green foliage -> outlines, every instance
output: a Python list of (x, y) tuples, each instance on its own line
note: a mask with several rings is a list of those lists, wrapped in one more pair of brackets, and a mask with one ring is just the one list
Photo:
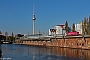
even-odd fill
[(82, 22), (82, 35), (87, 35), (87, 23), (88, 23), (86, 18), (86, 16)]
[(68, 22), (66, 20), (65, 27), (66, 32), (69, 32)]
[(15, 40), (15, 37), (11, 36), (9, 36), (5, 39), (8, 41), (11, 41)]
[(84, 19), (84, 29), (86, 29), (86, 16)]
[(82, 19), (82, 34), (83, 36), (84, 28), (84, 24)]
[(66, 28), (68, 28), (68, 22), (66, 20), (65, 27)]
[(89, 15), (89, 20), (87, 24), (87, 35), (90, 35), (90, 17)]
[(82, 21), (82, 34), (85, 35), (90, 35), (90, 15), (88, 20), (88, 17), (87, 20), (85, 16), (84, 21)]
[(75, 32), (75, 24), (73, 22), (72, 28), (72, 32)]

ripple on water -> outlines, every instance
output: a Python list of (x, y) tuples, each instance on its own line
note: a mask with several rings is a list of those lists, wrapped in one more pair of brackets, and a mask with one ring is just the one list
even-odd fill
[[(58, 48), (58, 50), (54, 47), (52, 48), (40, 47), (36, 46), (38, 47), (34, 46), (30, 46), (22, 45), (8, 44), (4, 44), (3, 46), (2, 44), (2, 55), (3, 57), (12, 58), (12, 60), (83, 60), (79, 58), (81, 57), (75, 56), (77, 57), (68, 57), (68, 53), (67, 55), (63, 55), (66, 53), (64, 51), (64, 54), (62, 54), (64, 49), (62, 48)], [(71, 50), (73, 53), (73, 51), (78, 52), (80, 52), (80, 50)], [(66, 52), (69, 53), (68, 50), (70, 49), (67, 49)], [(57, 54), (58, 51), (58, 55)], [(76, 52), (76, 54), (77, 54), (77, 53)], [(72, 53), (72, 55), (73, 55), (73, 54)], [(85, 60), (86, 60), (86, 59), (85, 58)]]

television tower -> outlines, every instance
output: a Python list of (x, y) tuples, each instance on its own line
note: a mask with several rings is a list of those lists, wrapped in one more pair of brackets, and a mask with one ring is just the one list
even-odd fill
[(33, 23), (33, 36), (35, 33), (35, 21), (36, 19), (34, 11), (34, 3), (33, 5), (33, 19), (32, 17)]

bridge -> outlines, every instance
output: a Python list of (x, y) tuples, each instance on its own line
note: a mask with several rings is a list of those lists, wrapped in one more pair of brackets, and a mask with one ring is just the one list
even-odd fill
[(36, 35), (28, 35), (21, 37), (20, 36), (20, 40), (38, 40), (36, 41), (40, 40), (44, 41), (43, 40), (45, 41), (46, 40), (56, 39), (55, 38), (57, 39), (62, 38), (81, 38), (90, 37), (90, 35), (88, 35), (80, 36), (82, 35), (78, 36), (51, 36), (38, 34)]

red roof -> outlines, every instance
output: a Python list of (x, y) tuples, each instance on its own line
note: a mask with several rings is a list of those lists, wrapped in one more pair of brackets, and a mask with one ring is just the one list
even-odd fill
[(58, 25), (55, 26), (61, 26), (62, 28), (66, 25), (60, 25), (62, 24)]
[(66, 26), (64, 25), (55, 25), (58, 26)]

